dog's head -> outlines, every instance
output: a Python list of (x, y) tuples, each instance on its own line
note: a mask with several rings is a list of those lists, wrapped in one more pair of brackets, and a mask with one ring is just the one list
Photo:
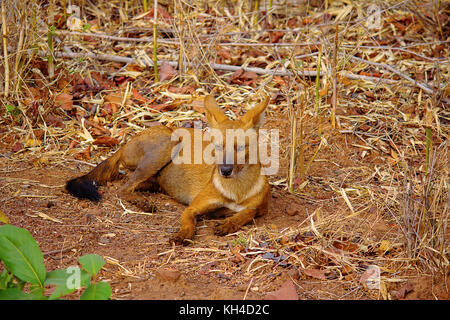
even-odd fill
[(230, 120), (220, 108), (213, 96), (209, 95), (205, 98), (204, 105), (209, 126), (213, 133), (212, 143), (214, 144), (216, 154), (221, 161), (217, 164), (218, 171), (221, 176), (225, 178), (230, 178), (237, 175), (249, 164), (259, 163), (258, 156), (258, 129), (263, 125), (264, 119), (264, 112), (269, 102), (269, 98), (267, 95), (264, 100), (251, 109), (243, 116), (239, 119), (235, 120)]

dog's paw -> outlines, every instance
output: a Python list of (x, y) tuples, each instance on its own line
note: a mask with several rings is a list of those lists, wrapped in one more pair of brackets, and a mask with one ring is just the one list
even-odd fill
[(225, 220), (216, 224), (214, 232), (216, 235), (223, 236), (236, 231), (240, 228), (236, 225), (232, 223), (232, 221), (228, 219), (225, 219)]
[(194, 236), (194, 232), (193, 230), (181, 229), (181, 230), (169, 239), (169, 243), (174, 243), (177, 245), (188, 245), (191, 243)]

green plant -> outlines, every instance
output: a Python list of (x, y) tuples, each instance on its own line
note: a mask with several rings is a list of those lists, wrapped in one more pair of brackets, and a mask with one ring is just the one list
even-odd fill
[[(84, 255), (78, 259), (81, 269), (77, 266), (71, 266), (65, 269), (47, 272), (43, 263), (43, 255), (37, 243), (27, 230), (7, 224), (0, 227), (0, 262), (3, 262), (3, 271), (0, 275), (0, 300), (16, 300), (20, 299), (35, 300), (58, 299), (63, 296), (71, 293), (83, 287), (86, 288), (79, 299), (84, 300), (105, 300), (110, 298), (111, 294), (111, 288), (107, 282), (97, 282), (97, 274), (105, 263), (103, 258), (95, 254)], [(50, 294), (46, 292), (46, 287), (54, 284), (55, 290)]]

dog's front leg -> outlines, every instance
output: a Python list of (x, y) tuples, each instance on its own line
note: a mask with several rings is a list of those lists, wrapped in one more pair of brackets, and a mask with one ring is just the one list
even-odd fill
[(232, 233), (240, 229), (244, 225), (252, 221), (257, 213), (257, 209), (245, 209), (236, 213), (232, 216), (223, 220), (223, 221), (218, 223), (215, 228), (215, 234), (222, 236)]
[(189, 206), (184, 211), (181, 215), (180, 222), (180, 228), (179, 232), (174, 235), (170, 240), (170, 242), (174, 242), (177, 244), (183, 244), (185, 245), (189, 243), (189, 241), (185, 241), (193, 239), (195, 232), (195, 217), (198, 215), (204, 214), (220, 208), (224, 205), (221, 197), (219, 194), (213, 193), (211, 195), (211, 190), (208, 190), (208, 192), (201, 192), (197, 195)]
[(263, 215), (267, 213), (269, 192), (270, 189), (267, 186), (267, 188), (255, 196), (242, 203), (243, 208), (232, 216), (225, 219), (217, 224), (215, 228), (215, 234), (222, 236), (231, 233), (235, 232), (241, 228), (245, 224), (252, 222), (255, 216), (259, 216)]

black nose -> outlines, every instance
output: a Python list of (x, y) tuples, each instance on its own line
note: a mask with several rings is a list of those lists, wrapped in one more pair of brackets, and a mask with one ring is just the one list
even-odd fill
[(220, 165), (219, 167), (219, 171), (222, 176), (226, 177), (230, 176), (233, 170), (233, 166), (231, 165)]

